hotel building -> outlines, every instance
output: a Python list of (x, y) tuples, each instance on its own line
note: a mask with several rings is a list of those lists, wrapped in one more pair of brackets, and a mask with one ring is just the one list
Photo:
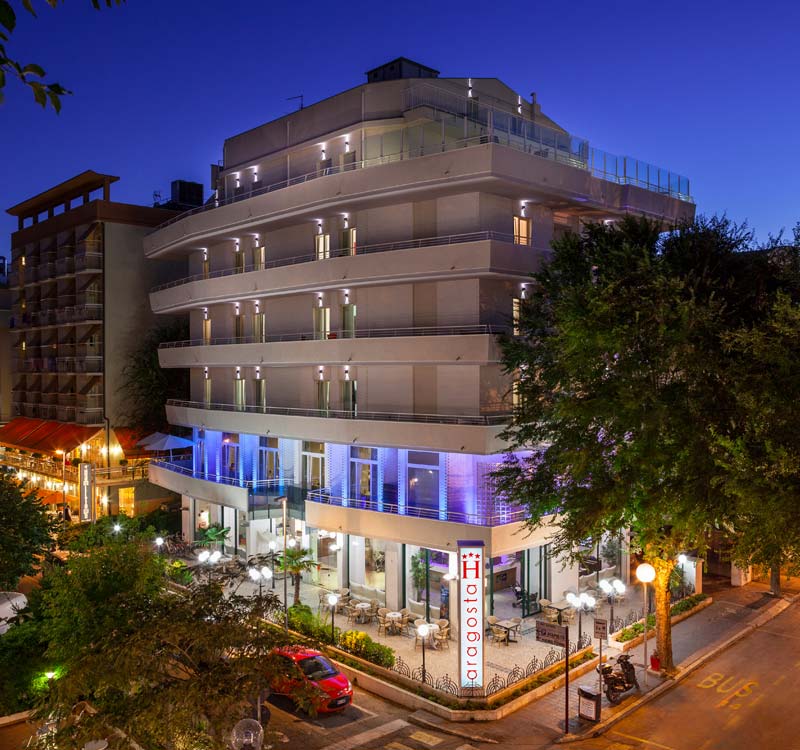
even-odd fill
[[(270, 500), (288, 496), (290, 542), (307, 548), (319, 564), (311, 580), (327, 588), (345, 587), (396, 609), (405, 605), (434, 617), (448, 608), (458, 539), (483, 541), (488, 563), (487, 613), (509, 599), (514, 582), (545, 598), (560, 599), (565, 588), (579, 585), (580, 571), (548, 556), (546, 527), (531, 536), (523, 530), (525, 511), (495, 495), (490, 475), (508, 449), (499, 436), (514, 406), (514, 383), (502, 370), (497, 334), (514, 332), (516, 312), (553, 240), (587, 221), (613, 221), (630, 212), (653, 217), (669, 225), (694, 215), (687, 179), (637, 160), (608, 154), (569, 134), (530, 100), (493, 78), (440, 78), (437, 71), (401, 58), (369, 72), (365, 83), (226, 140), (222, 166), (211, 168), (215, 200), (164, 223), (143, 240), (147, 259), (187, 259), (189, 276), (155, 288), (149, 297), (155, 314), (188, 315), (192, 337), (162, 346), (161, 366), (191, 368), (191, 399), (167, 404), (169, 422), (194, 429), (193, 460), (151, 464), (150, 480), (183, 495), (186, 536), (214, 522), (232, 528), (231, 550), (242, 555), (268, 551), (270, 540), (282, 544), (281, 507)], [(624, 561), (609, 554), (601, 566), (625, 578)]]
[[(9, 321), (13, 359), (9, 357), (13, 419), (0, 430), (0, 464), (12, 468), (43, 491), (43, 501), (60, 505), (65, 480), (67, 500), (77, 512), (78, 461), (92, 463), (97, 506), (95, 514), (122, 510), (130, 515), (158, 505), (172, 495), (146, 481), (146, 471), (134, 471), (137, 435), (127, 428), (125, 396), (121, 389), (128, 355), (141, 341), (141, 333), (156, 322), (146, 297), (151, 286), (181, 272), (184, 264), (147, 261), (141, 254), (142, 237), (153, 227), (175, 216), (177, 211), (111, 201), (111, 185), (120, 178), (88, 170), (8, 209), (8, 213), (18, 219), (18, 230), (11, 235), (11, 317)], [(197, 185), (199, 200), (167, 204), (182, 209), (202, 203), (202, 186)], [(0, 383), (7, 375), (0, 364)], [(185, 190), (187, 183), (174, 183)]]

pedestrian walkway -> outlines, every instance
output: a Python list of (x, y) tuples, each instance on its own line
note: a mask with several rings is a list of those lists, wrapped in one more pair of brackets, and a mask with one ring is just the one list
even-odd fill
[[(672, 631), (674, 660), (678, 670), (691, 663), (704, 652), (709, 651), (732, 636), (761, 615), (777, 600), (769, 594), (768, 585), (753, 583), (745, 587), (723, 589), (715, 592), (713, 604), (674, 626)], [(564, 735), (565, 708), (564, 704), (565, 692), (563, 688), (555, 691), (506, 718), (483, 726), (481, 734), (511, 746), (520, 747), (534, 746), (530, 737), (532, 725), (555, 740)], [(643, 695), (652, 691), (666, 680), (649, 670), (645, 681), (644, 658), (644, 646), (640, 645), (628, 651), (636, 668), (640, 689), (623, 694), (623, 701), (617, 706), (611, 705), (603, 694), (601, 708), (603, 721), (628, 708)], [(569, 733), (575, 736), (590, 736), (596, 729), (596, 723), (578, 718), (578, 687), (598, 689), (598, 674), (593, 671), (570, 682)], [(656, 648), (654, 632), (648, 642), (648, 654)], [(615, 661), (618, 651), (604, 649), (604, 657), (607, 653)]]

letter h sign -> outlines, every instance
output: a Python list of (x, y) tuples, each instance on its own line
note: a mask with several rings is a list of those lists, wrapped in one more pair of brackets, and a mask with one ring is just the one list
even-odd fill
[(462, 689), (482, 688), (484, 683), (484, 580), (485, 558), (483, 541), (458, 541), (459, 598), (459, 684)]

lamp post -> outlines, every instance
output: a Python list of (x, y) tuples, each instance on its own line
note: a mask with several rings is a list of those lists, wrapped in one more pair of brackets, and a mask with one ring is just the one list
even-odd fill
[(158, 552), (160, 553), (165, 540), (161, 536), (157, 536), (154, 541), (154, 543), (156, 547)]
[(336, 646), (335, 635), (335, 630), (334, 623), (336, 606), (339, 600), (339, 596), (335, 593), (330, 593), (327, 597), (327, 601), (331, 608), (331, 641), (332, 645)]
[(614, 579), (609, 582), (607, 579), (602, 579), (599, 584), (603, 592), (606, 596), (610, 606), (610, 613), (609, 632), (613, 632), (614, 624), (614, 607), (618, 596), (622, 596), (625, 592), (626, 588), (624, 583), (619, 579)]
[(651, 582), (655, 579), (655, 570), (653, 566), (647, 563), (643, 563), (638, 566), (636, 570), (636, 575), (639, 581), (641, 581), (643, 586), (644, 608), (644, 680), (645, 686), (647, 686), (648, 644), (647, 645), (648, 631), (648, 609), (647, 584)]
[(208, 582), (209, 590), (211, 590), (212, 584), (212, 566), (220, 560), (222, 554), (217, 550), (211, 552), (208, 550), (202, 550), (198, 555), (198, 560), (201, 564), (205, 564), (209, 566), (208, 575)]
[(272, 577), (271, 587), (274, 591), (275, 586), (274, 565), (275, 552), (277, 547), (275, 540), (271, 540), (269, 543), (270, 557), (270, 561), (272, 574), (271, 579)]
[(248, 574), (252, 581), (258, 583), (259, 589), (259, 599), (261, 599), (262, 593), (263, 581), (273, 579), (273, 574), (271, 570), (265, 566), (260, 569), (254, 567), (248, 568)]
[(579, 635), (578, 640), (580, 641), (582, 637), (582, 613), (591, 611), (594, 607), (596, 603), (595, 598), (584, 592), (577, 596), (569, 591), (566, 597), (568, 602), (578, 611), (579, 617)]
[(418, 625), (417, 632), (421, 640), (422, 648), (422, 681), (424, 685), (426, 682), (426, 673), (425, 650), (425, 642), (430, 630), (429, 625), (426, 623)]

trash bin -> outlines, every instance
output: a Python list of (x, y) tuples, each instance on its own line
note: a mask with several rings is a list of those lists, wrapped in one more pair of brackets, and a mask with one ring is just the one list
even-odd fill
[(587, 687), (578, 687), (578, 713), (580, 718), (596, 722), (600, 721), (601, 711), (601, 692)]

